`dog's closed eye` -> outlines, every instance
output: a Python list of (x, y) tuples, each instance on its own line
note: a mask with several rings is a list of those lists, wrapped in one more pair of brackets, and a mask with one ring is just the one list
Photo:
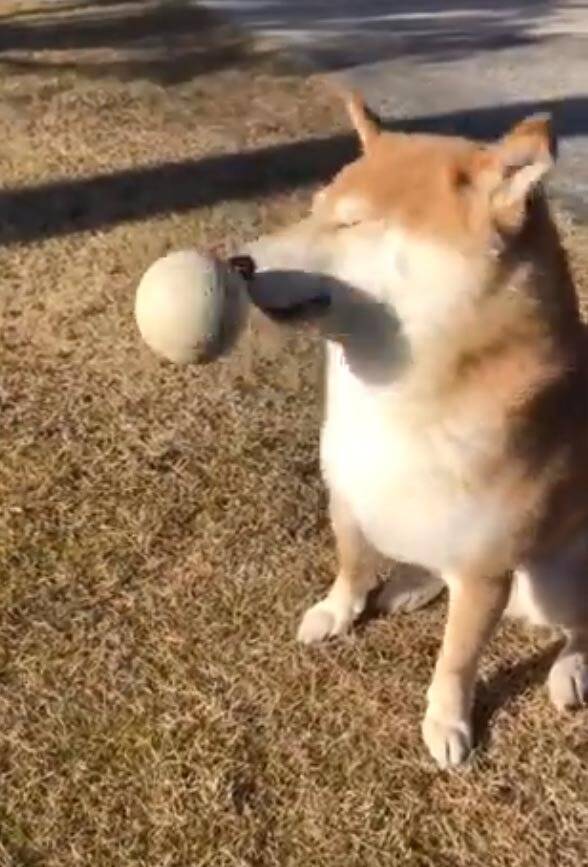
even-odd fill
[(339, 226), (349, 226), (357, 224), (366, 218), (368, 211), (368, 206), (364, 199), (358, 196), (352, 195), (347, 195), (337, 200), (334, 204), (332, 216), (335, 223)]

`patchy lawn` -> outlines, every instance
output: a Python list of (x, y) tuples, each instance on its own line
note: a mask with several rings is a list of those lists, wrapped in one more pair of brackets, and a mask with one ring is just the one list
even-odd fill
[[(240, 44), (234, 55), (216, 51), (217, 26), (202, 18), (202, 55), (180, 41), (190, 71), (169, 73), (165, 52), (130, 24), (127, 42), (105, 60), (98, 49), (111, 30), (72, 3), (62, 7), (72, 37), (65, 48), (47, 38), (51, 17), (37, 17), (31, 3), (0, 15), (1, 182), (5, 189), (30, 187), (48, 192), (3, 209), (0, 230), (0, 864), (7, 867), (121, 867), (380, 867), (402, 863), (438, 867), (577, 867), (588, 859), (587, 717), (556, 715), (541, 687), (555, 648), (549, 635), (505, 624), (484, 659), (480, 692), (481, 748), (464, 772), (443, 774), (434, 769), (419, 739), (425, 692), (441, 633), (443, 604), (412, 615), (373, 621), (344, 640), (313, 651), (295, 646), (297, 618), (331, 580), (334, 560), (317, 460), (320, 384), (318, 347), (298, 340), (273, 347), (253, 335), (231, 360), (203, 369), (176, 369), (160, 363), (140, 345), (132, 317), (134, 287), (147, 264), (168, 249), (187, 245), (225, 249), (301, 214), (309, 191), (228, 201), (178, 213), (172, 207), (179, 178), (172, 168), (183, 162), (332, 133), (343, 118), (326, 93), (276, 68), (270, 51)], [(98, 188), (86, 187), (64, 207), (60, 194), (47, 185), (119, 173), (122, 182), (105, 198)], [(565, 224), (581, 286), (588, 290), (588, 240), (584, 230)], [(170, 173), (167, 205), (158, 211), (152, 170)], [(103, 3), (102, 15), (137, 15), (138, 4)], [(207, 180), (211, 203), (223, 176), (221, 162)], [(18, 241), (29, 220), (35, 227), (35, 242)]]

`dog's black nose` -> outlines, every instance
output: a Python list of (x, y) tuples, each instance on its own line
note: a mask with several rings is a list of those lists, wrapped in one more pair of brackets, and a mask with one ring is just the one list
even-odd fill
[(255, 263), (251, 256), (247, 255), (237, 255), (229, 259), (229, 266), (240, 274), (247, 282), (251, 281), (255, 274), (256, 268)]

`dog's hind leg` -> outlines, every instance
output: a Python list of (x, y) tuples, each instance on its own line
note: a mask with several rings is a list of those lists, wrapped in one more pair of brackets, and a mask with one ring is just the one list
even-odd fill
[(297, 636), (299, 641), (309, 644), (346, 632), (364, 609), (369, 592), (377, 585), (377, 555), (364, 537), (347, 504), (341, 497), (332, 494), (330, 501), (331, 520), (336, 540), (339, 563), (339, 572), (327, 596), (307, 610), (301, 622)]
[(548, 679), (548, 687), (551, 700), (555, 706), (562, 710), (580, 707), (588, 701), (588, 628), (583, 629), (575, 629), (567, 631), (567, 641), (551, 669)]
[(548, 679), (548, 688), (551, 699), (555, 706), (561, 709), (578, 707), (588, 701), (588, 532), (583, 531), (559, 550), (515, 572), (512, 592), (507, 613), (525, 618), (532, 623), (554, 627), (565, 635), (566, 640), (563, 648), (551, 669)]
[(394, 569), (392, 576), (384, 581), (375, 601), (376, 608), (381, 612), (391, 614), (412, 612), (424, 607), (437, 598), (447, 586), (440, 577), (415, 567), (398, 564)]

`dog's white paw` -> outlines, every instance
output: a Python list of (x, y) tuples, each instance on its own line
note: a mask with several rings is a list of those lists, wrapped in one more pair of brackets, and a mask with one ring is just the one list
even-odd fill
[(560, 710), (577, 708), (587, 703), (588, 699), (588, 662), (584, 653), (563, 653), (555, 662), (550, 671), (548, 679), (548, 688), (552, 703)]
[(445, 769), (457, 766), (463, 763), (471, 752), (473, 740), (471, 723), (466, 719), (444, 720), (436, 717), (431, 711), (427, 711), (422, 724), (422, 732), (424, 741), (431, 755), (441, 769)]
[(310, 644), (319, 642), (331, 637), (341, 635), (348, 631), (357, 615), (361, 612), (361, 607), (354, 606), (349, 604), (346, 605), (327, 597), (307, 610), (303, 617), (298, 630), (297, 640), (305, 644)]

